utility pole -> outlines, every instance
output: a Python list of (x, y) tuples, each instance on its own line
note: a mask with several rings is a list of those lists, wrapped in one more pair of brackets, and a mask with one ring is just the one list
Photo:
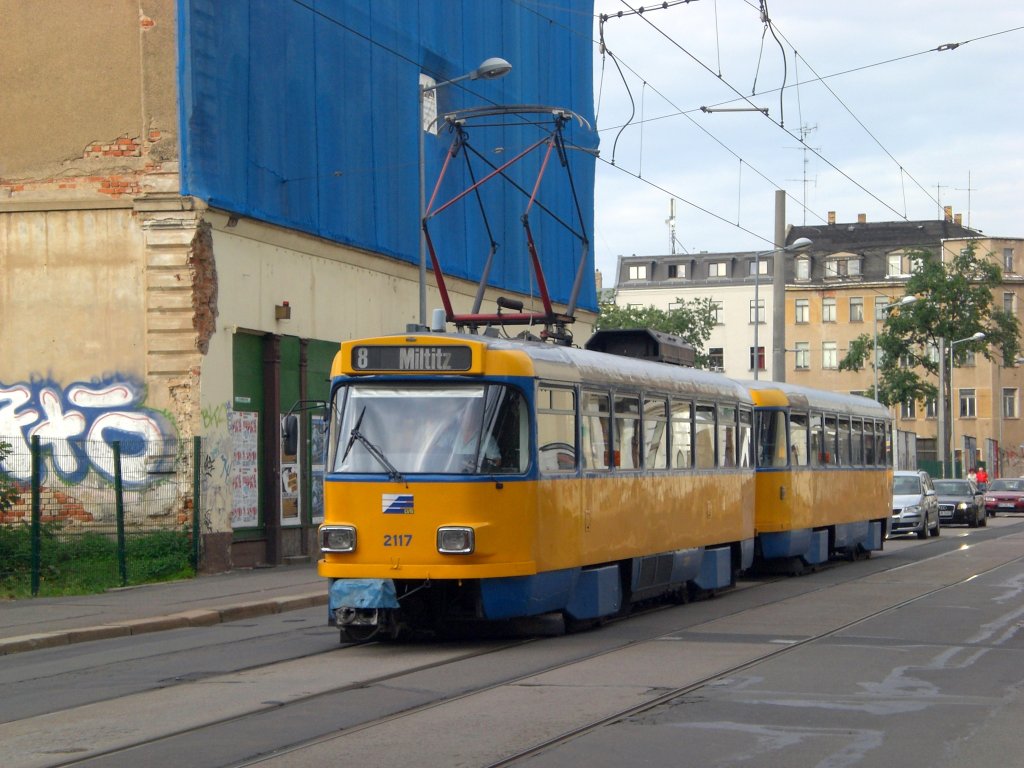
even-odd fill
[[(785, 322), (785, 291), (786, 257), (784, 251), (786, 236), (785, 212), (786, 202), (786, 190), (775, 190), (775, 219), (774, 244), (776, 249), (773, 258), (773, 273), (772, 293), (773, 301), (772, 324), (772, 380), (782, 382), (786, 381)], [(758, 350), (754, 349), (756, 366)]]

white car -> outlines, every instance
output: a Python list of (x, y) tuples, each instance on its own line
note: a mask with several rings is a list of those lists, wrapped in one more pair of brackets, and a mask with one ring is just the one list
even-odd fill
[(930, 535), (940, 536), (941, 528), (938, 499), (931, 477), (925, 470), (903, 470), (894, 472), (893, 498), (890, 534), (916, 533), (919, 538), (926, 538)]

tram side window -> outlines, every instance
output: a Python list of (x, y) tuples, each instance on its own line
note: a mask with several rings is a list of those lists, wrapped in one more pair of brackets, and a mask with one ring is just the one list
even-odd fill
[(850, 418), (843, 417), (838, 420), (838, 449), (839, 459), (838, 463), (843, 466), (850, 466), (852, 462), (851, 449), (851, 435)]
[(718, 467), (736, 467), (737, 442), (736, 438), (737, 426), (737, 409), (731, 406), (719, 405), (718, 410)]
[(539, 469), (545, 473), (561, 473), (574, 471), (576, 463), (576, 419), (575, 392), (570, 388), (542, 386), (538, 387), (537, 404), (537, 420), (539, 455)]
[(875, 451), (875, 426), (872, 421), (868, 420), (864, 422), (864, 442), (865, 456), (864, 463), (868, 466), (875, 466), (877, 463), (877, 457)]
[(839, 465), (839, 458), (837, 454), (837, 437), (838, 431), (837, 418), (832, 416), (825, 416), (825, 420), (824, 464), (835, 465)]
[(609, 396), (603, 393), (582, 392), (582, 418), (581, 429), (583, 466), (587, 469), (609, 469), (611, 465), (610, 425), (611, 421)]
[(889, 425), (885, 422), (880, 422), (876, 424), (876, 441), (878, 465), (885, 467), (890, 466), (891, 462), (887, 439), (889, 432)]
[(817, 466), (825, 465), (829, 463), (830, 456), (826, 446), (822, 414), (816, 413), (811, 415), (810, 430), (810, 436), (811, 442), (810, 457), (813, 464)]
[(738, 451), (739, 451), (738, 464), (741, 467), (751, 467), (753, 463), (752, 450), (752, 413), (750, 409), (745, 407), (740, 409), (739, 416)]
[(792, 413), (790, 417), (790, 462), (792, 466), (808, 466), (808, 456), (808, 415)]
[(671, 449), (673, 457), (672, 466), (677, 469), (685, 469), (693, 466), (692, 445), (693, 431), (692, 427), (693, 413), (692, 403), (673, 400), (671, 404)]
[(787, 465), (786, 424), (786, 413), (781, 410), (758, 410), (758, 467), (783, 467)]
[(696, 405), (695, 432), (695, 466), (701, 469), (714, 468), (716, 455), (715, 444), (715, 408), (710, 405)]
[(853, 419), (851, 423), (852, 424), (851, 433), (851, 461), (854, 466), (864, 466), (864, 438), (863, 423), (861, 419)]
[(614, 400), (615, 436), (615, 449), (613, 453), (615, 460), (615, 467), (623, 469), (639, 469), (642, 465), (642, 453), (641, 442), (639, 397), (635, 395), (617, 395)]
[(667, 468), (668, 452), (668, 401), (664, 398), (645, 398), (644, 403), (643, 425), (645, 448), (644, 466), (648, 469), (663, 469)]

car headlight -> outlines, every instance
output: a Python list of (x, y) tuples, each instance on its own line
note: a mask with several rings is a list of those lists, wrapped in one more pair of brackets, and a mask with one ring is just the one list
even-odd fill
[(968, 504), (965, 502), (961, 502), (957, 504), (956, 508), (961, 511), (964, 511), (968, 509)]
[(442, 527), (437, 529), (437, 550), (443, 554), (470, 554), (474, 552), (475, 546), (475, 533), (473, 528), (467, 527)]
[(903, 514), (907, 516), (920, 516), (922, 509), (921, 505), (914, 505), (903, 508)]
[(356, 529), (352, 526), (321, 526), (320, 533), (321, 549), (325, 552), (353, 552), (356, 547)]
[(995, 500), (996, 501), (994, 497), (986, 496), (984, 498), (985, 503), (995, 503)]

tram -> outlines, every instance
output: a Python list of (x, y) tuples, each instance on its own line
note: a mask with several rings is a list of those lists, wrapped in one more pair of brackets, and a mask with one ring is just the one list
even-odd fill
[(680, 599), (729, 587), (757, 558), (819, 563), (838, 551), (868, 551), (882, 547), (878, 524), (889, 513), (875, 504), (892, 480), (884, 447), (885, 409), (868, 400), (774, 384), (742, 383), (713, 372), (548, 343), (463, 334), (414, 333), (343, 342), (333, 364), (319, 573), (329, 581), (329, 619), (340, 628), (343, 640), (361, 641), (407, 629), (441, 631), (455, 623), (562, 613), (568, 626), (583, 626), (626, 612), (638, 602), (665, 596)]

